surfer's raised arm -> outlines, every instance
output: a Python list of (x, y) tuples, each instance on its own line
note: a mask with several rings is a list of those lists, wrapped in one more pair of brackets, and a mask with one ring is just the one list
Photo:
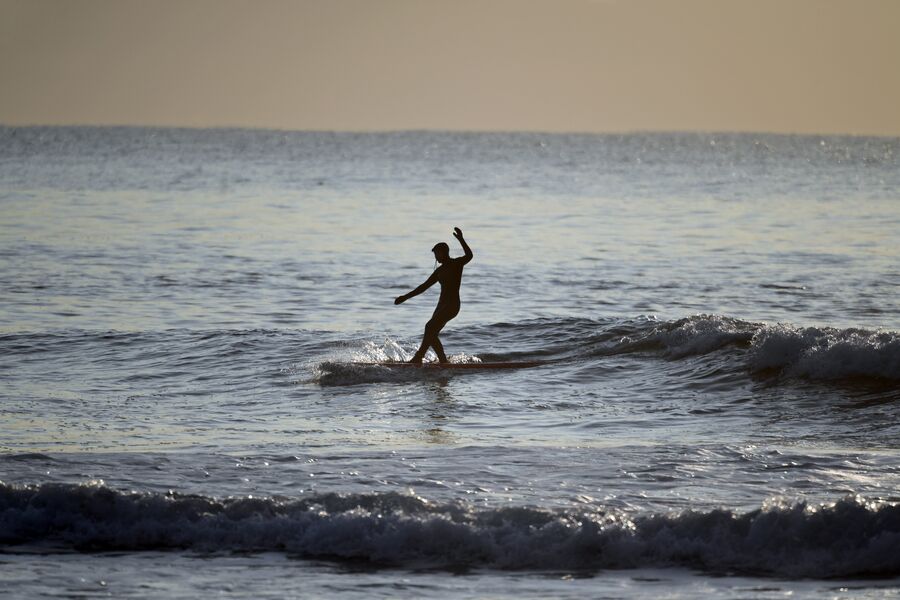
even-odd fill
[(473, 257), (473, 253), (463, 237), (463, 233), (460, 228), (456, 227), (453, 234), (457, 239), (461, 245), (463, 249), (465, 254), (463, 258), (463, 264), (466, 264), (471, 261)]
[(409, 299), (422, 293), (438, 281), (438, 274), (436, 269), (429, 278), (422, 284), (407, 294), (397, 297), (394, 302), (396, 305), (400, 304)]

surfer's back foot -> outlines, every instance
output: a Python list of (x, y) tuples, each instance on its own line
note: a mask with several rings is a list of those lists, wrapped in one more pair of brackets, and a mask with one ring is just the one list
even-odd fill
[(408, 361), (409, 363), (416, 364), (421, 364), (423, 361), (422, 357), (414, 357)]

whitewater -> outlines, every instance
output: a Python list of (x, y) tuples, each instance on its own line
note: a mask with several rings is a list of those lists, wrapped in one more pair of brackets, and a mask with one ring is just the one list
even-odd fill
[[(732, 134), (345, 133), (131, 128), (0, 127), (0, 587), (10, 597), (353, 597), (887, 597), (900, 591), (900, 139)], [(442, 240), (462, 254), (450, 231), (461, 226), (476, 256), (463, 273), (460, 313), (441, 334), (446, 351), (457, 362), (538, 361), (538, 367), (509, 371), (421, 371), (351, 363), (409, 359), (438, 298), (435, 289), (396, 307), (392, 300), (426, 280), (434, 265), (430, 247)]]

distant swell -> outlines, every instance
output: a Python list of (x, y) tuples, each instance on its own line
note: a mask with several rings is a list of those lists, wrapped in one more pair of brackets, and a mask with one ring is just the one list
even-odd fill
[(900, 576), (900, 506), (848, 497), (830, 505), (774, 505), (742, 514), (723, 510), (630, 516), (619, 513), (556, 511), (519, 507), (479, 510), (465, 503), (435, 504), (412, 495), (382, 494), (325, 495), (295, 499), (247, 498), (219, 500), (211, 497), (119, 492), (95, 483), (84, 485), (45, 484), (25, 486), (0, 484), (0, 545), (38, 545), (89, 551), (117, 550), (122, 551), (185, 549), (197, 551), (281, 551), (308, 557), (363, 560), (379, 564), (444, 568), (481, 567), (504, 569), (595, 569), (671, 566), (695, 568), (711, 571), (801, 577)]

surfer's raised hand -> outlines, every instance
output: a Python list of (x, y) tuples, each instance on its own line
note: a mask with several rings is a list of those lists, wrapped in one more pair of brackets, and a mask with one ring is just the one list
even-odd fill
[(398, 296), (394, 301), (394, 305), (398, 305), (404, 302), (407, 298), (407, 296), (403, 295), (402, 296)]
[(462, 230), (458, 227), (455, 227), (453, 234), (459, 242), (465, 252), (465, 256), (455, 260), (462, 260), (462, 264), (466, 264), (473, 259), (473, 254), (470, 248), (464, 239)]

